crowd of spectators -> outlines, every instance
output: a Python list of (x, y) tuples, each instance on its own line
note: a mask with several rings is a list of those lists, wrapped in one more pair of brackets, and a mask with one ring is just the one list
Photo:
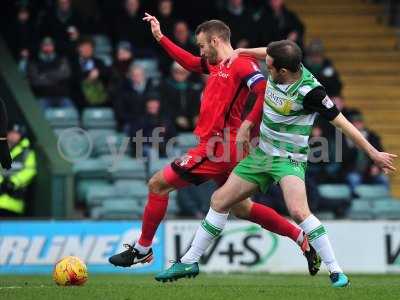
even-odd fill
[[(119, 130), (131, 136), (139, 129), (149, 136), (155, 127), (163, 127), (165, 137), (172, 137), (181, 132), (190, 132), (194, 129), (199, 111), (202, 87), (206, 78), (191, 73), (172, 61), (153, 40), (147, 24), (141, 20), (145, 11), (149, 11), (159, 18), (164, 33), (181, 47), (192, 53), (198, 53), (193, 36), (195, 26), (206, 19), (218, 18), (226, 22), (232, 30), (232, 44), (234, 48), (264, 46), (273, 40), (287, 39), (294, 40), (305, 51), (304, 64), (326, 88), (328, 94), (339, 108), (377, 149), (382, 149), (379, 138), (375, 133), (366, 128), (360, 112), (346, 107), (342, 95), (342, 84), (340, 77), (331, 60), (325, 54), (321, 40), (313, 40), (308, 46), (304, 45), (305, 28), (298, 16), (286, 7), (283, 0), (216, 0), (189, 1), (179, 0), (122, 0), (118, 1), (24, 0), (5, 7), (11, 19), (1, 20), (9, 25), (3, 28), (6, 39), (21, 70), (27, 77), (34, 93), (43, 109), (51, 107), (74, 107), (81, 112), (85, 107), (108, 106), (114, 110)], [(356, 185), (366, 182), (388, 185), (388, 179), (347, 139), (342, 137), (343, 163), (337, 163), (332, 159), (328, 162), (311, 162), (307, 178), (310, 199), (314, 208), (318, 208), (318, 196), (315, 192), (315, 185), (324, 182), (347, 182), (353, 191)], [(329, 141), (329, 156), (335, 154), (337, 135), (325, 121), (318, 119), (312, 133), (313, 137), (326, 137)], [(266, 199), (279, 199), (279, 189), (274, 185), (267, 196), (259, 194), (260, 202)], [(155, 62), (158, 68), (149, 74), (141, 63), (144, 59)], [(201, 213), (187, 203), (189, 213), (198, 217)], [(165, 154), (165, 149), (161, 149), (161, 154)], [(319, 146), (311, 143), (312, 148)]]

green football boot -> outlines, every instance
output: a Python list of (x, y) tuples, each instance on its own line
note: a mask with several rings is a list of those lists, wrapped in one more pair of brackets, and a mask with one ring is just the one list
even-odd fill
[(155, 280), (164, 282), (171, 281), (175, 281), (179, 279), (187, 277), (187, 278), (196, 277), (199, 273), (199, 268), (198, 263), (186, 264), (182, 263), (178, 261), (174, 263), (168, 268), (155, 276)]

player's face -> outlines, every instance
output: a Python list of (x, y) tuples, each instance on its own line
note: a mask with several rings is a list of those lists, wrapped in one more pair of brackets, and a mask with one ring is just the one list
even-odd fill
[(216, 49), (215, 46), (216, 42), (214, 37), (210, 39), (207, 35), (202, 32), (201, 32), (197, 35), (196, 40), (197, 38), (197, 43), (200, 49), (200, 55), (206, 58), (210, 64), (217, 64), (218, 62), (218, 54)]
[(287, 71), (286, 69), (282, 69), (278, 70), (273, 64), (273, 58), (268, 55), (266, 57), (266, 63), (268, 71), (268, 72), (271, 76), (272, 80), (276, 83), (280, 84), (284, 84), (285, 82), (284, 78)]
[(277, 76), (278, 72), (276, 68), (274, 67), (273, 62), (273, 58), (268, 55), (266, 57), (266, 64), (268, 71), (269, 75), (272, 77), (273, 81), (276, 81)]

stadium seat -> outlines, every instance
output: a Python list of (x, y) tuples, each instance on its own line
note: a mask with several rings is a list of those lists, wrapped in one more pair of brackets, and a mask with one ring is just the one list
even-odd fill
[(168, 158), (161, 158), (157, 159), (150, 159), (149, 164), (149, 175), (151, 176), (157, 172), (157, 171), (161, 170), (166, 166), (171, 163), (172, 160)]
[(133, 64), (141, 66), (144, 70), (148, 77), (155, 79), (161, 78), (160, 77), (160, 73), (158, 68), (158, 64), (157, 60), (153, 59), (137, 59)]
[(123, 134), (119, 133), (115, 133), (111, 134), (106, 132), (103, 134), (98, 134), (94, 142), (94, 156), (111, 155), (114, 153), (120, 153), (122, 150), (124, 154), (130, 154), (130, 146), (131, 144), (129, 138)]
[(179, 214), (180, 210), (178, 205), (177, 196), (178, 194), (176, 190), (169, 194), (169, 198), (168, 202), (167, 213), (169, 216), (176, 216)]
[(119, 180), (115, 182), (115, 184), (116, 192), (118, 196), (123, 196), (136, 198), (140, 200), (143, 200), (143, 203), (145, 203), (148, 193), (148, 187), (145, 181), (141, 180)]
[(367, 200), (355, 200), (351, 202), (351, 207), (348, 213), (348, 217), (352, 219), (356, 219), (360, 220), (367, 219), (371, 219), (374, 217), (373, 210), (372, 202), (371, 202)]
[(95, 48), (94, 53), (95, 51), (95, 56), (97, 56), (100, 54), (111, 54), (113, 50), (112, 47), (111, 42), (108, 36), (100, 34), (96, 34), (98, 35), (93, 35), (92, 37), (95, 44)]
[(131, 219), (133, 217), (139, 217), (142, 215), (143, 209), (141, 205), (138, 205), (138, 201), (133, 199), (127, 198), (115, 197), (107, 200), (103, 201), (101, 206), (93, 208), (91, 211), (91, 217), (96, 218), (127, 219), (127, 218)]
[(315, 214), (318, 219), (321, 220), (334, 220), (335, 218), (335, 214), (332, 212), (319, 212)]
[(338, 199), (336, 200), (345, 199), (351, 199), (351, 193), (350, 189), (347, 185), (341, 184), (322, 184), (318, 186), (318, 190), (321, 197), (328, 199)]
[(75, 185), (76, 187), (76, 191), (77, 199), (80, 201), (86, 201), (87, 199), (88, 190), (91, 189), (104, 186), (109, 186), (110, 184), (108, 180), (104, 179), (92, 179), (88, 178), (90, 179), (78, 179)]
[(389, 219), (400, 219), (400, 201), (388, 201), (382, 200), (384, 201), (374, 201), (374, 210), (375, 216), (376, 218)]
[(45, 111), (45, 117), (49, 122), (52, 128), (59, 129), (67, 128), (72, 127), (78, 127), (79, 125), (79, 115), (76, 109), (72, 108), (47, 108)]
[(83, 159), (89, 158), (92, 154), (93, 150), (93, 144), (91, 139), (89, 135), (83, 130), (79, 129), (77, 128), (63, 129), (60, 133), (59, 128), (56, 133), (58, 140), (58, 147), (59, 153), (62, 157), (68, 161), (73, 162), (77, 162)]
[(116, 191), (116, 189), (114, 185), (110, 184), (106, 185), (93, 185), (88, 188), (87, 192), (86, 203), (90, 206), (97, 206), (102, 205), (103, 202), (115, 197)]
[(360, 198), (374, 200), (378, 200), (379, 198), (383, 198), (391, 196), (390, 195), (389, 190), (383, 185), (371, 185), (364, 184), (360, 185), (355, 188), (355, 192)]
[(82, 124), (84, 128), (89, 129), (116, 129), (116, 122), (113, 110), (110, 108), (103, 107), (105, 108), (87, 108), (83, 111), (82, 120)]
[(107, 179), (110, 177), (108, 169), (108, 166), (105, 161), (100, 159), (94, 158), (88, 158), (90, 159), (81, 160), (73, 165), (73, 170), (77, 177), (77, 179), (85, 178), (88, 179)]
[(104, 155), (98, 158), (103, 161), (108, 169), (109, 173), (114, 180), (125, 179), (141, 179), (143, 180), (147, 178), (146, 166), (143, 160), (139, 159), (134, 159), (125, 155), (122, 156)]
[(185, 151), (190, 148), (194, 147), (198, 144), (198, 140), (196, 136), (194, 134), (190, 133), (182, 133), (177, 136), (177, 146), (181, 149)]

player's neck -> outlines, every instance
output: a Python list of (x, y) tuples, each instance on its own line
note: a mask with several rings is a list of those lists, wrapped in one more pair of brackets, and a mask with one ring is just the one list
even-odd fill
[(292, 84), (298, 81), (301, 77), (301, 72), (295, 72), (297, 73), (293, 73), (287, 74), (286, 78), (284, 78), (283, 83), (284, 84)]
[(222, 45), (220, 49), (218, 49), (218, 61), (220, 62), (227, 58), (231, 56), (234, 50), (230, 44), (225, 44), (227, 45)]

